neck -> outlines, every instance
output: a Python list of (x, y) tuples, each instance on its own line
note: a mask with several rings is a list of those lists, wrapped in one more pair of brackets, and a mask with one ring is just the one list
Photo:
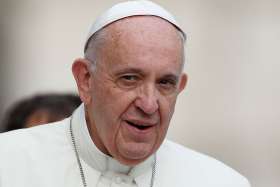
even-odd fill
[(86, 123), (91, 139), (97, 148), (103, 153), (111, 157), (111, 156), (106, 148), (102, 142), (100, 136), (99, 136), (93, 119), (91, 118), (90, 117), (88, 108), (85, 105), (85, 115)]

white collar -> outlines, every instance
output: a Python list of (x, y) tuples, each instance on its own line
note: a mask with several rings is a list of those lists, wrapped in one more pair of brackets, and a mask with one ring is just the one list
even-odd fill
[(85, 118), (85, 111), (83, 103), (74, 113), (72, 117), (73, 133), (75, 137), (76, 144), (78, 152), (82, 160), (83, 160), (91, 167), (97, 170), (102, 173), (108, 172), (112, 172), (126, 174), (134, 178), (141, 177), (147, 173), (151, 173), (152, 166), (153, 164), (154, 156), (151, 156), (143, 162), (133, 167), (127, 166), (120, 163), (113, 158), (103, 153), (96, 147), (91, 138), (88, 130)]

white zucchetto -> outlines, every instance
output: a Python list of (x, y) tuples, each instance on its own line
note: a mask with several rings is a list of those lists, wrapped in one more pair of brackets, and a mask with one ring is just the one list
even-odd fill
[(127, 17), (134, 16), (155, 16), (164, 19), (174, 25), (182, 34), (185, 39), (186, 35), (182, 28), (175, 19), (173, 15), (163, 8), (155, 3), (148, 0), (131, 0), (133, 1), (128, 1), (119, 3), (115, 5), (109, 9), (96, 19), (96, 20), (91, 27), (88, 36), (87, 36), (85, 45), (84, 50), (87, 48), (88, 41), (91, 37), (94, 34), (106, 26), (116, 21)]

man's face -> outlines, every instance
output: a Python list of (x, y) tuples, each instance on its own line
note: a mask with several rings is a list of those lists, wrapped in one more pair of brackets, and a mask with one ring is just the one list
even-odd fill
[(184, 88), (187, 76), (181, 73), (183, 57), (182, 42), (175, 28), (167, 22), (159, 18), (148, 16), (141, 16), (125, 19), (109, 25), (107, 29), (110, 34), (107, 41), (99, 51), (99, 55), (97, 65), (95, 70), (91, 72), (90, 83), (90, 102), (86, 104), (88, 118), (87, 121), (92, 139), (99, 149), (105, 153), (110, 155), (118, 160), (122, 163), (129, 165), (134, 165), (144, 160), (156, 151), (161, 144), (165, 136), (173, 113), (176, 100), (178, 93)]

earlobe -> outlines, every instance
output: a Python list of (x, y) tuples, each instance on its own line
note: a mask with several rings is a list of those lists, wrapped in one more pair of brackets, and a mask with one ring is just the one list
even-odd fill
[(180, 93), (185, 87), (186, 87), (188, 79), (188, 75), (185, 73), (183, 73), (183, 75), (181, 77), (179, 88)]
[(86, 104), (88, 104), (89, 103), (91, 99), (90, 92), (90, 71), (89, 62), (85, 59), (80, 58), (75, 60), (72, 66), (72, 72), (74, 76), (78, 89), (81, 100)]

